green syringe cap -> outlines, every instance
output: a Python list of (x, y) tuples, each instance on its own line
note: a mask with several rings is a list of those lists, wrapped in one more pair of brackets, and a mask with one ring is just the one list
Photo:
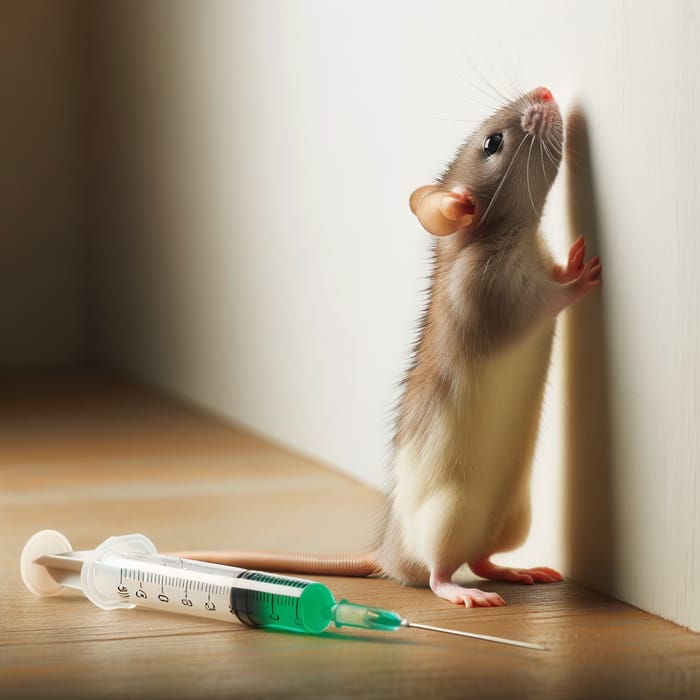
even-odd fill
[(401, 626), (402, 618), (398, 613), (392, 611), (350, 603), (346, 600), (340, 600), (332, 609), (332, 615), (334, 623), (338, 627), (346, 626), (387, 631), (395, 631)]

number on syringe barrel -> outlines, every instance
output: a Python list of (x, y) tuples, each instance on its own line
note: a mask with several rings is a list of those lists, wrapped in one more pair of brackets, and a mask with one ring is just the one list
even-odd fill
[(233, 611), (226, 609), (230, 591), (224, 586), (196, 579), (192, 581), (185, 572), (170, 572), (164, 573), (125, 568), (120, 571), (119, 583), (116, 587), (120, 598), (132, 599), (137, 605), (153, 608), (169, 609), (173, 611), (214, 618), (227, 619)]
[(130, 594), (129, 593), (128, 589), (124, 583), (125, 570), (121, 568), (120, 573), (120, 581), (117, 587), (117, 592), (120, 597), (124, 598), (128, 598)]

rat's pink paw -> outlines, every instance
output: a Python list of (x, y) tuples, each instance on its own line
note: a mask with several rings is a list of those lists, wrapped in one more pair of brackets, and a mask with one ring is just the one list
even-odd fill
[(487, 558), (471, 563), (470, 567), (475, 574), (487, 579), (514, 582), (530, 585), (534, 583), (551, 583), (563, 581), (563, 576), (555, 570), (547, 567), (538, 567), (526, 569), (503, 567), (494, 564)]
[(505, 605), (505, 602), (501, 596), (495, 593), (482, 591), (479, 589), (468, 589), (452, 583), (445, 583), (438, 587), (434, 591), (438, 596), (458, 605), (463, 605), (467, 608), (474, 607), (497, 607)]
[(602, 283), (602, 266), (598, 257), (596, 257), (584, 264), (582, 275), (575, 283), (578, 293), (582, 296), (592, 289), (598, 286)]
[(566, 267), (555, 265), (553, 272), (554, 279), (559, 282), (565, 284), (576, 281), (583, 273), (584, 266), (583, 262), (585, 257), (585, 241), (583, 236), (580, 236), (571, 247)]
[(591, 291), (602, 284), (602, 267), (598, 256), (584, 263), (585, 255), (585, 243), (582, 235), (571, 247), (566, 267), (555, 265), (552, 273), (554, 280), (561, 284), (561, 293), (557, 295), (553, 305), (553, 310), (556, 314), (579, 299), (585, 296)]
[(562, 575), (554, 569), (543, 567), (535, 567), (526, 569), (512, 568), (505, 568), (503, 574), (503, 580), (525, 584), (542, 583), (551, 583), (563, 581)]
[(496, 607), (505, 605), (505, 602), (501, 596), (496, 593), (466, 588), (454, 583), (450, 579), (433, 574), (430, 580), (430, 587), (436, 595), (458, 605), (463, 605), (467, 608), (474, 607)]

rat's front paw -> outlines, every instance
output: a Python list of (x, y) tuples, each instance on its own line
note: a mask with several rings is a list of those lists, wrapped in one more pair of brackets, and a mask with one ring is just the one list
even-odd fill
[(577, 280), (582, 274), (584, 265), (585, 251), (585, 241), (582, 235), (574, 243), (570, 250), (566, 266), (555, 265), (553, 271), (553, 276), (555, 280), (563, 284), (571, 283)]
[(572, 246), (570, 250), (566, 266), (555, 265), (553, 271), (553, 278), (562, 285), (567, 285), (567, 298), (562, 308), (584, 296), (602, 283), (602, 266), (598, 257), (585, 262), (585, 244), (584, 237), (580, 236)]

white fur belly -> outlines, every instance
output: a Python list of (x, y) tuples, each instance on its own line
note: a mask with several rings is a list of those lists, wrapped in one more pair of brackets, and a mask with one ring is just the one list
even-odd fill
[(554, 323), (547, 323), (508, 350), (490, 359), (478, 369), (468, 367), (454, 380), (451, 397), (430, 416), (427, 430), (404, 445), (396, 454), (397, 485), (393, 505), (401, 526), (405, 553), (432, 568), (437, 564), (456, 567), (470, 560), (498, 550), (499, 537), (511, 518), (529, 499), (529, 469), (536, 436), (542, 397), (551, 350)]

